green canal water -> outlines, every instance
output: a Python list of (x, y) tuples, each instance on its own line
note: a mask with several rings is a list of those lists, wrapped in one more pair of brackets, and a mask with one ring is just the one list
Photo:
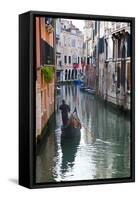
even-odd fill
[[(128, 116), (123, 112), (104, 104), (103, 102), (94, 96), (80, 91), (78, 86), (72, 85), (65, 85), (61, 87), (60, 93), (57, 97), (55, 120), (51, 124), (50, 130), (46, 134), (41, 149), (38, 153), (36, 157), (36, 183), (82, 180), (105, 179), (116, 178), (129, 177), (130, 175), (130, 120)], [(80, 136), (74, 136), (73, 140), (62, 140), (62, 134), (61, 129), (62, 123), (60, 110), (58, 108), (61, 103), (62, 99), (65, 99), (67, 104), (69, 104), (72, 112), (76, 106), (78, 115), (82, 124), (82, 128), (80, 132)]]

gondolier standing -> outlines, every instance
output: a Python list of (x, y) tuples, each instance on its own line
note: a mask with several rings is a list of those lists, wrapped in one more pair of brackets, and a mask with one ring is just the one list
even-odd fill
[(63, 126), (66, 126), (68, 121), (68, 112), (70, 112), (70, 106), (64, 102), (66, 101), (64, 100), (62, 100), (62, 103), (59, 108), (61, 111), (62, 116)]

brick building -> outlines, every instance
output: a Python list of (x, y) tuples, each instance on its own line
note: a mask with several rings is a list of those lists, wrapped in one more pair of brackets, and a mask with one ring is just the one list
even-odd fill
[[(54, 112), (55, 106), (55, 69), (54, 71), (55, 65), (55, 52), (54, 48), (55, 44), (55, 29), (54, 22), (52, 18), (40, 17), (36, 17), (36, 138), (41, 135), (43, 129), (47, 124), (48, 121), (51, 117)], [(42, 70), (44, 67), (53, 68), (53, 77), (51, 81), (50, 82), (46, 82)]]

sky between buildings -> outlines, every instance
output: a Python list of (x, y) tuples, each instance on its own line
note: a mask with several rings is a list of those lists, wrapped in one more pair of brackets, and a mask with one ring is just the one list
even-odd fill
[(79, 30), (83, 32), (84, 22), (84, 20), (80, 20), (82, 19), (78, 20), (70, 19), (71, 22), (72, 20), (73, 25), (75, 25), (78, 29), (79, 27)]

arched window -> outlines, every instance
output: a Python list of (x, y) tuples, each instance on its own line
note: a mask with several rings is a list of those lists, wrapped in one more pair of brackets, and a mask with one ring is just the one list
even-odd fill
[(75, 70), (75, 79), (77, 79), (77, 70)]
[(131, 53), (131, 39), (130, 34), (128, 34), (127, 39), (127, 57), (130, 57)]
[(74, 79), (74, 70), (73, 68), (71, 78)]
[(106, 56), (106, 60), (108, 60), (108, 43), (106, 39), (105, 42), (105, 50)]
[(71, 70), (69, 68), (68, 75), (68, 80), (70, 80), (70, 78)]
[(126, 50), (125, 43), (123, 43), (122, 52), (122, 58), (125, 58)]
[(126, 63), (124, 59), (126, 56), (126, 52), (125, 41), (121, 42), (123, 43), (122, 46), (122, 50), (121, 55), (123, 59), (121, 62), (121, 84), (123, 87), (125, 91), (125, 80), (126, 68), (126, 64), (124, 63)]
[(67, 80), (67, 68), (65, 71), (65, 80)]
[(121, 38), (119, 38), (118, 41), (118, 58), (121, 58)]

